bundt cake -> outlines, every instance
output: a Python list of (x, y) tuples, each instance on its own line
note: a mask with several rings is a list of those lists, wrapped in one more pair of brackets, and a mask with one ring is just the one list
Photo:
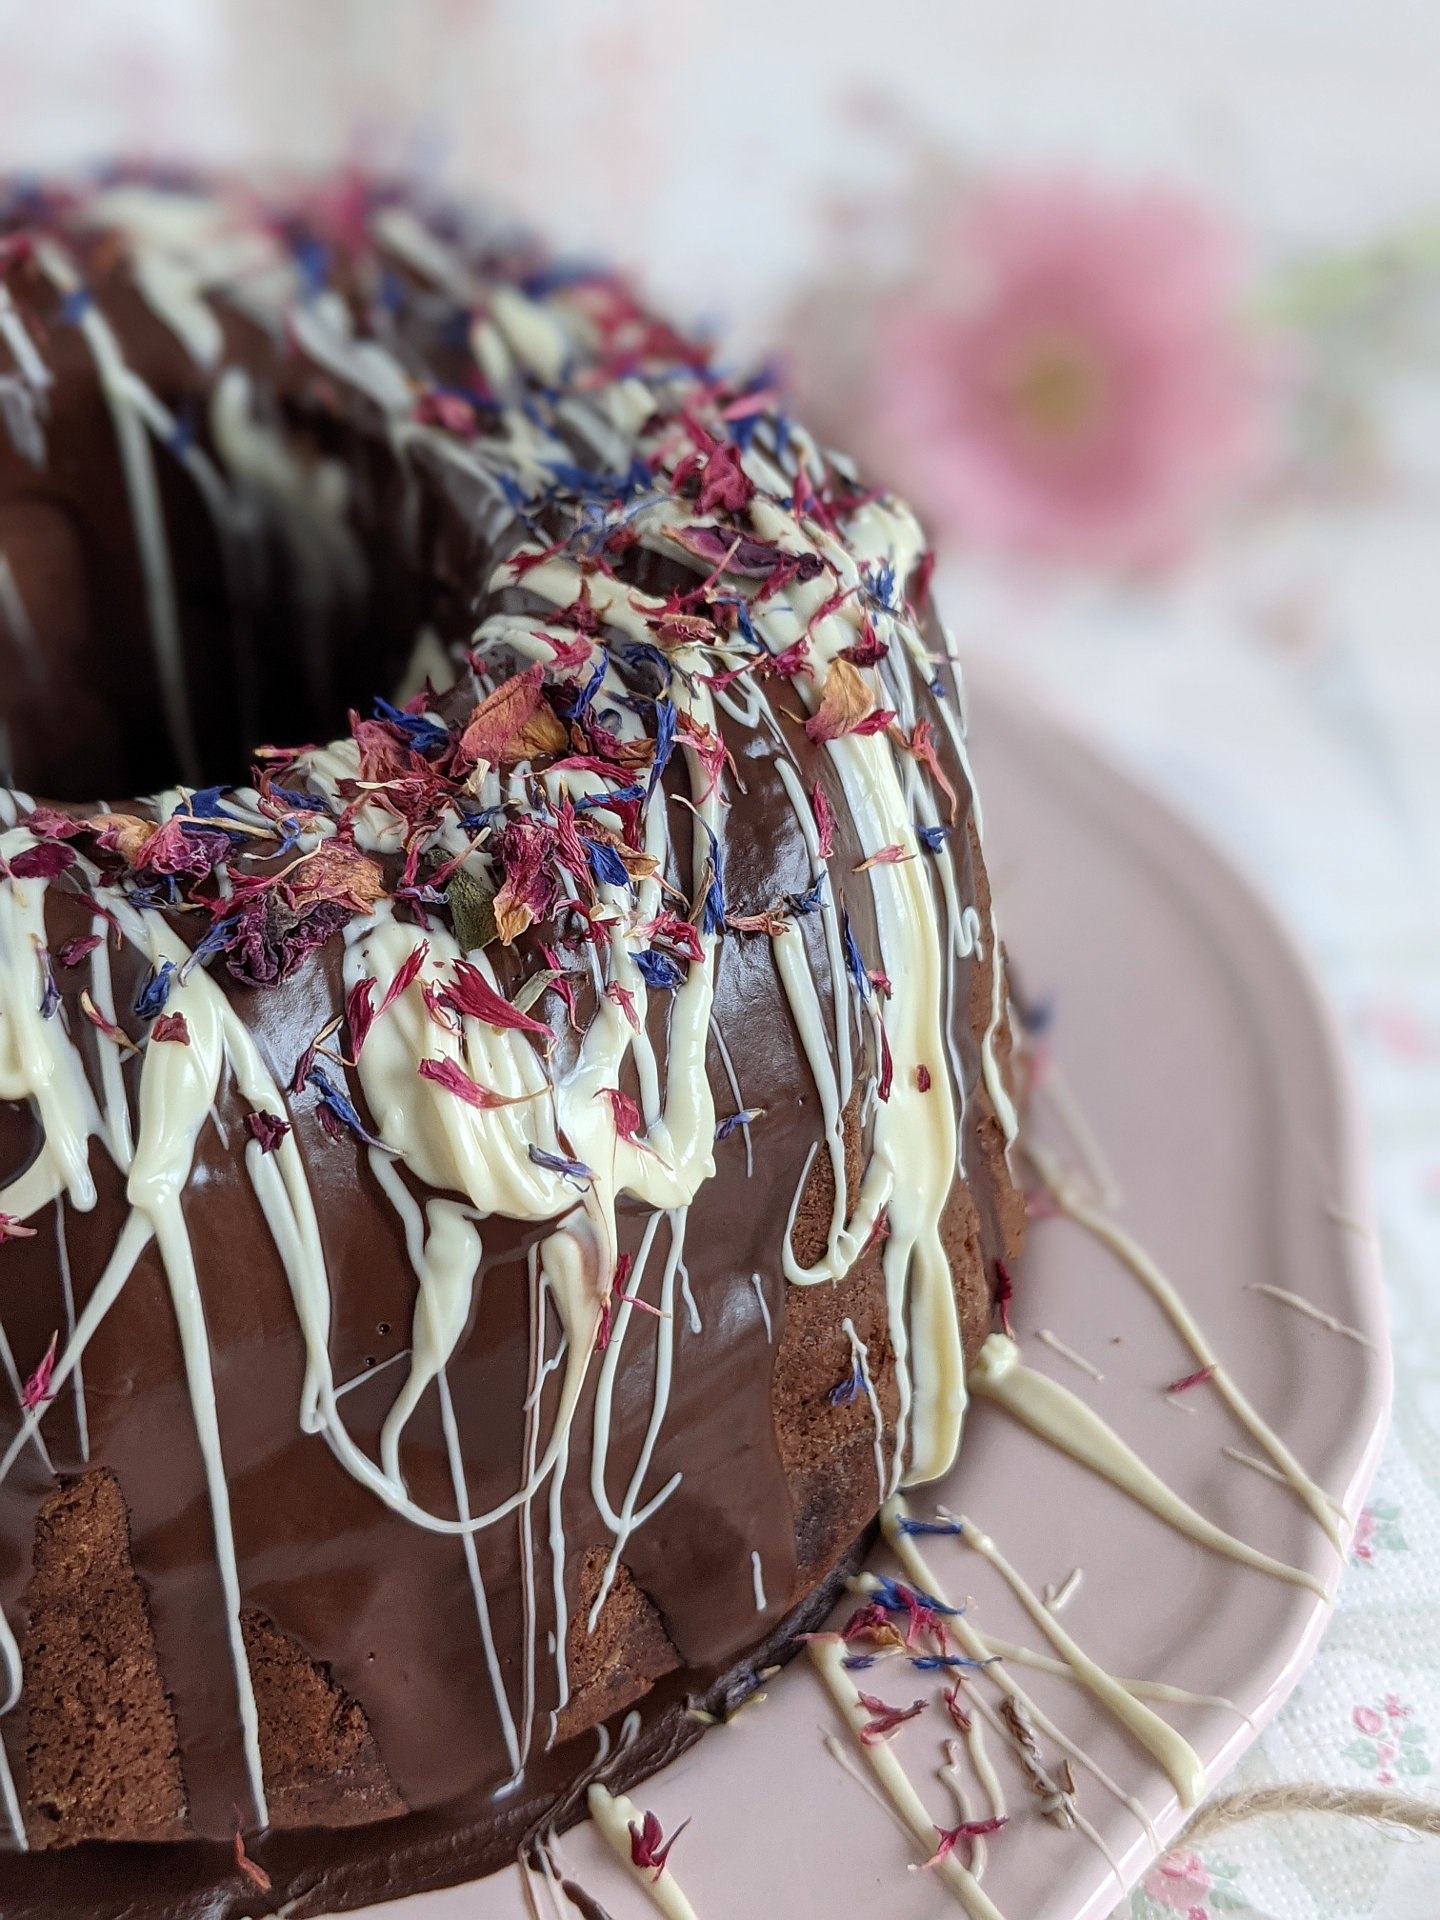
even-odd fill
[(889, 1492), (946, 1470), (962, 1432), (965, 1362), (987, 1335), (1022, 1230), (1005, 980), (981, 854), (960, 681), (928, 602), (929, 557), (912, 514), (791, 421), (772, 377), (743, 378), (644, 308), (621, 283), (364, 180), (268, 197), (223, 182), (121, 174), (59, 189), (8, 188), (0, 244), (0, 1333), (0, 1737), (0, 1913), (21, 1915), (322, 1913), (496, 1869), (545, 1826), (577, 1817), (598, 1756), (624, 1786), (729, 1712), (828, 1606)]

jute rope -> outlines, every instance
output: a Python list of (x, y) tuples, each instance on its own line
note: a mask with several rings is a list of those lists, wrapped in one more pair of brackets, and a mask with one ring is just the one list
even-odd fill
[(1397, 1792), (1333, 1788), (1320, 1783), (1296, 1783), (1250, 1788), (1228, 1794), (1203, 1806), (1182, 1831), (1175, 1844), (1195, 1844), (1220, 1829), (1262, 1815), (1316, 1812), (1380, 1821), (1425, 1834), (1440, 1835), (1440, 1804)]

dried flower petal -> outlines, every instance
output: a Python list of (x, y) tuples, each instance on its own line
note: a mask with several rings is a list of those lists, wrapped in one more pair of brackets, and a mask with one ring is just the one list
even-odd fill
[(280, 1117), (264, 1110), (256, 1110), (245, 1114), (244, 1121), (246, 1131), (259, 1145), (262, 1155), (274, 1152), (291, 1130), (290, 1124)]
[(120, 1027), (101, 1013), (87, 990), (81, 992), (80, 1005), (82, 1013), (97, 1029), (123, 1050), (138, 1052), (138, 1047)]
[(622, 1091), (616, 1088), (604, 1088), (599, 1090), (596, 1097), (603, 1097), (609, 1101), (618, 1137), (629, 1145), (644, 1145), (639, 1137), (644, 1129), (643, 1117), (634, 1101)]
[(812, 788), (811, 798), (817, 831), (817, 850), (820, 860), (828, 859), (833, 851), (835, 823), (834, 811), (820, 783), (816, 781)]
[(1007, 1822), (1007, 1816), (1001, 1815), (974, 1821), (963, 1822), (950, 1829), (935, 1829), (940, 1836), (936, 1851), (922, 1865), (927, 1869), (935, 1866), (947, 1857), (962, 1837), (971, 1839), (993, 1833), (1001, 1829)]
[(75, 937), (66, 941), (56, 950), (55, 959), (62, 968), (72, 968), (101, 945), (101, 936), (95, 935)]
[(384, 876), (377, 864), (350, 843), (337, 837), (324, 841), (314, 852), (298, 862), (287, 880), (297, 902), (332, 902), (346, 906), (356, 913), (367, 913), (387, 892)]
[(819, 709), (804, 723), (804, 731), (813, 742), (821, 744), (853, 732), (875, 709), (874, 696), (859, 671), (846, 660), (835, 659), (827, 671)]
[(139, 866), (144, 849), (157, 830), (155, 823), (128, 814), (103, 813), (92, 816), (86, 825), (97, 833), (99, 846), (108, 850), (119, 852), (131, 866)]
[(1212, 1364), (1202, 1367), (1196, 1371), (1173, 1382), (1164, 1390), (1168, 1393), (1179, 1393), (1208, 1382), (1214, 1378), (1215, 1368)]
[(537, 663), (503, 682), (473, 710), (461, 736), (459, 750), (462, 757), (471, 763), (484, 760), (495, 766), (499, 763), (509, 742), (531, 718), (542, 700), (543, 666)]
[(926, 1704), (924, 1700), (917, 1700), (907, 1709), (892, 1707), (876, 1697), (862, 1692), (857, 1697), (871, 1717), (858, 1731), (862, 1744), (873, 1745), (888, 1738), (899, 1726), (923, 1712)]
[(501, 1096), (479, 1085), (455, 1060), (448, 1058), (427, 1058), (420, 1062), (417, 1070), (421, 1078), (441, 1086), (477, 1110), (487, 1111), (519, 1104), (536, 1096), (532, 1094), (509, 1097)]
[(863, 872), (878, 866), (885, 865), (901, 864), (913, 859), (915, 855), (905, 851), (899, 844), (891, 843), (882, 848), (855, 867), (854, 872)]
[(528, 1156), (532, 1163), (559, 1174), (584, 1187), (593, 1183), (594, 1173), (584, 1163), (555, 1154), (532, 1144), (528, 1148)]
[(35, 1237), (38, 1230), (23, 1224), (19, 1217), (6, 1213), (0, 1212), (0, 1243), (21, 1238)]
[(659, 1819), (653, 1812), (645, 1811), (641, 1827), (633, 1822), (629, 1824), (632, 1863), (641, 1871), (653, 1868), (655, 1881), (659, 1880), (665, 1868), (667, 1858), (676, 1841), (689, 1823), (688, 1819), (665, 1841)]
[(452, 979), (440, 989), (441, 1002), (459, 1013), (480, 1019), (495, 1027), (530, 1033), (549, 1041), (554, 1041), (554, 1029), (515, 1007), (487, 982), (477, 968), (462, 959), (452, 963)]
[(354, 983), (347, 993), (345, 1007), (345, 1018), (350, 1037), (351, 1057), (358, 1061), (366, 1037), (375, 1017), (372, 1001), (374, 986), (373, 978), (364, 977)]
[(87, 830), (90, 822), (42, 804), (32, 808), (22, 823), (39, 839), (67, 840)]
[(958, 810), (958, 795), (953, 785), (941, 767), (935, 745), (934, 723), (925, 718), (918, 718), (906, 743), (910, 752), (924, 765), (949, 800), (951, 823), (956, 821)]
[(190, 1034), (184, 1014), (178, 1011), (174, 1013), (164, 1013), (156, 1018), (150, 1030), (150, 1040), (156, 1042), (190, 1045)]
[(607, 985), (604, 996), (618, 1006), (624, 1014), (634, 1032), (639, 1032), (640, 1024), (633, 994), (619, 982), (613, 981)]
[(237, 1830), (235, 1835), (234, 1846), (236, 1864), (239, 1871), (245, 1875), (259, 1891), (266, 1893), (272, 1892), (272, 1881), (267, 1872), (247, 1855), (241, 1831)]
[(75, 855), (72, 849), (57, 841), (42, 841), (15, 854), (8, 862), (10, 872), (18, 879), (34, 878), (53, 879), (74, 863)]
[(718, 512), (739, 513), (747, 507), (755, 492), (755, 486), (744, 471), (739, 450), (730, 442), (720, 442), (710, 453), (703, 472), (697, 506), (702, 514), (713, 514)]
[(58, 1345), (58, 1332), (53, 1332), (46, 1352), (33, 1372), (25, 1382), (21, 1390), (21, 1403), (26, 1413), (31, 1412), (53, 1398), (51, 1383)]

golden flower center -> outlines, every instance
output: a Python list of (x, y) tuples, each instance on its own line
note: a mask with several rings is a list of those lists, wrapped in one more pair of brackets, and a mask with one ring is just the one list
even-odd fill
[(1075, 443), (1088, 437), (1109, 412), (1111, 384), (1104, 361), (1084, 336), (1066, 329), (1038, 330), (1016, 346), (1002, 375), (1001, 391), (1014, 416), (1033, 436), (1053, 442)]

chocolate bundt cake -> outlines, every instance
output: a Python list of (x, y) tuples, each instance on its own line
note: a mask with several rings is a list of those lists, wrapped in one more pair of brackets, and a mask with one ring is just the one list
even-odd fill
[(825, 1609), (889, 1491), (945, 1472), (961, 1436), (965, 1362), (985, 1337), (1023, 1226), (1006, 1154), (1015, 1129), (1006, 987), (981, 854), (958, 676), (928, 604), (929, 557), (912, 514), (791, 421), (771, 380), (738, 378), (617, 284), (363, 181), (273, 200), (214, 183), (122, 176), (64, 191), (10, 190), (0, 248), (0, 1307), (0, 1837), (0, 1913), (23, 1915), (321, 1913), (494, 1870), (546, 1825), (574, 1818), (601, 1756), (618, 1785), (642, 1777), (729, 1710)]

